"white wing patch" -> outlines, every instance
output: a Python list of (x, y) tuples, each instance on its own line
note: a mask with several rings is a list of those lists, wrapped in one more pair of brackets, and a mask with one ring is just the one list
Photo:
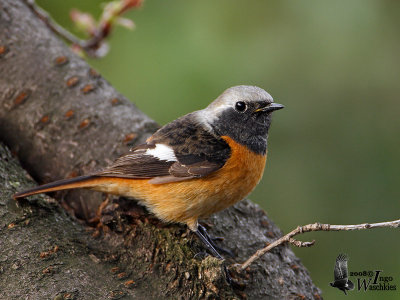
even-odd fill
[(151, 155), (159, 159), (159, 160), (170, 161), (177, 161), (177, 159), (176, 157), (173, 149), (163, 144), (156, 144), (156, 147), (152, 149), (147, 149), (145, 153), (148, 155)]

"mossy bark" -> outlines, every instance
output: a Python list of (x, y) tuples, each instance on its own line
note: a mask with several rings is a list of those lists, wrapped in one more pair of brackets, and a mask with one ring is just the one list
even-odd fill
[[(181, 225), (163, 224), (137, 207), (132, 200), (116, 199), (106, 206), (100, 217), (103, 235), (97, 236), (97, 230), (91, 229), (68, 214), (47, 196), (36, 196), (30, 201), (15, 202), (11, 197), (13, 193), (34, 184), (26, 175), (7, 149), (1, 144), (0, 149), (0, 258), (0, 298), (58, 299), (67, 298), (86, 299), (125, 298), (130, 299), (181, 298), (185, 299), (208, 298), (244, 298), (255, 299), (278, 298), (319, 298), (319, 291), (313, 284), (307, 271), (288, 246), (280, 246), (255, 263), (244, 273), (238, 274), (233, 270), (233, 278), (240, 283), (233, 288), (225, 282), (221, 262), (209, 256), (205, 259), (195, 254), (203, 249), (196, 238)], [(116, 91), (81, 59), (74, 55), (29, 9), (22, 0), (1, 0), (0, 8), (0, 138), (19, 159), (24, 167), (38, 183), (86, 173), (105, 166), (131, 146), (142, 141), (157, 128), (156, 124)], [(222, 245), (236, 254), (235, 258), (226, 260), (227, 265), (242, 262), (257, 250), (282, 235), (280, 231), (258, 206), (246, 199), (233, 207), (211, 217), (206, 223), (212, 235), (226, 237)], [(103, 200), (100, 193), (76, 191), (55, 195), (58, 199), (65, 200), (78, 216), (87, 219), (94, 217), (96, 205)]]

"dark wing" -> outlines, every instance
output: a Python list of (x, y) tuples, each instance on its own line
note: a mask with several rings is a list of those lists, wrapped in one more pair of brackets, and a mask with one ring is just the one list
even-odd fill
[(147, 150), (151, 150), (154, 146), (145, 144), (133, 149), (130, 153), (119, 158), (110, 166), (104, 170), (96, 174), (102, 176), (108, 176), (126, 178), (135, 178), (140, 179), (151, 178), (159, 176), (165, 176), (170, 175), (169, 169), (174, 163), (174, 161), (163, 160), (156, 157), (152, 155), (148, 154)]
[(209, 175), (222, 167), (230, 155), (230, 147), (224, 140), (214, 135), (198, 123), (193, 122), (193, 115), (189, 114), (163, 127), (148, 139), (147, 143), (132, 149), (130, 154), (121, 157), (113, 164), (105, 170), (95, 175), (106, 176), (113, 176), (127, 178), (153, 178), (150, 182), (154, 184), (159, 184), (202, 177)]
[(347, 256), (344, 254), (339, 254), (336, 260), (334, 271), (334, 277), (335, 281), (339, 280), (343, 280), (343, 279), (347, 280), (348, 278), (348, 268), (347, 264), (348, 260)]

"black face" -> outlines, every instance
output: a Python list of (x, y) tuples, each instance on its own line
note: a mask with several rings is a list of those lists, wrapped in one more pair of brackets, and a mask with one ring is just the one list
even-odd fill
[(278, 109), (283, 108), (284, 107), (266, 100), (261, 100), (259, 101), (239, 101), (235, 103), (234, 107), (225, 110), (214, 124), (214, 129), (219, 135), (223, 136), (225, 135), (230, 137), (237, 142), (247, 146), (251, 150), (259, 154), (266, 154), (268, 132), (271, 120), (271, 112)]

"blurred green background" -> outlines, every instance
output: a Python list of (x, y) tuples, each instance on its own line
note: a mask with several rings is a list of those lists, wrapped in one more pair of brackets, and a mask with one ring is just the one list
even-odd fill
[[(257, 85), (267, 90), (285, 109), (275, 113), (269, 141), (269, 158), (263, 180), (251, 196), (286, 233), (297, 226), (315, 222), (342, 224), (385, 221), (399, 218), (400, 206), (400, 134), (400, 2), (364, 0), (308, 1), (281, 0), (271, 1), (206, 0), (202, 1), (166, 0), (147, 0), (142, 8), (127, 14), (137, 24), (134, 32), (118, 27), (110, 39), (111, 52), (103, 59), (89, 61), (111, 84), (135, 103), (143, 111), (158, 122), (164, 124), (186, 113), (203, 108), (226, 88), (240, 84)], [(321, 288), (326, 299), (337, 299), (344, 296), (342, 292), (328, 286), (333, 277), (333, 268), (336, 256), (342, 251), (349, 254), (349, 271), (383, 270), (382, 276), (393, 276), (395, 285), (400, 289), (399, 229), (377, 229), (372, 231), (312, 233), (300, 236), (302, 240), (317, 239), (315, 247), (294, 250), (308, 269), (316, 285)], [(59, 23), (72, 31), (76, 32), (68, 17), (69, 11), (73, 7), (99, 15), (101, 10), (100, 1), (66, 1), (43, 0), (39, 2)], [(399, 299), (400, 292), (351, 291), (347, 299)]]

